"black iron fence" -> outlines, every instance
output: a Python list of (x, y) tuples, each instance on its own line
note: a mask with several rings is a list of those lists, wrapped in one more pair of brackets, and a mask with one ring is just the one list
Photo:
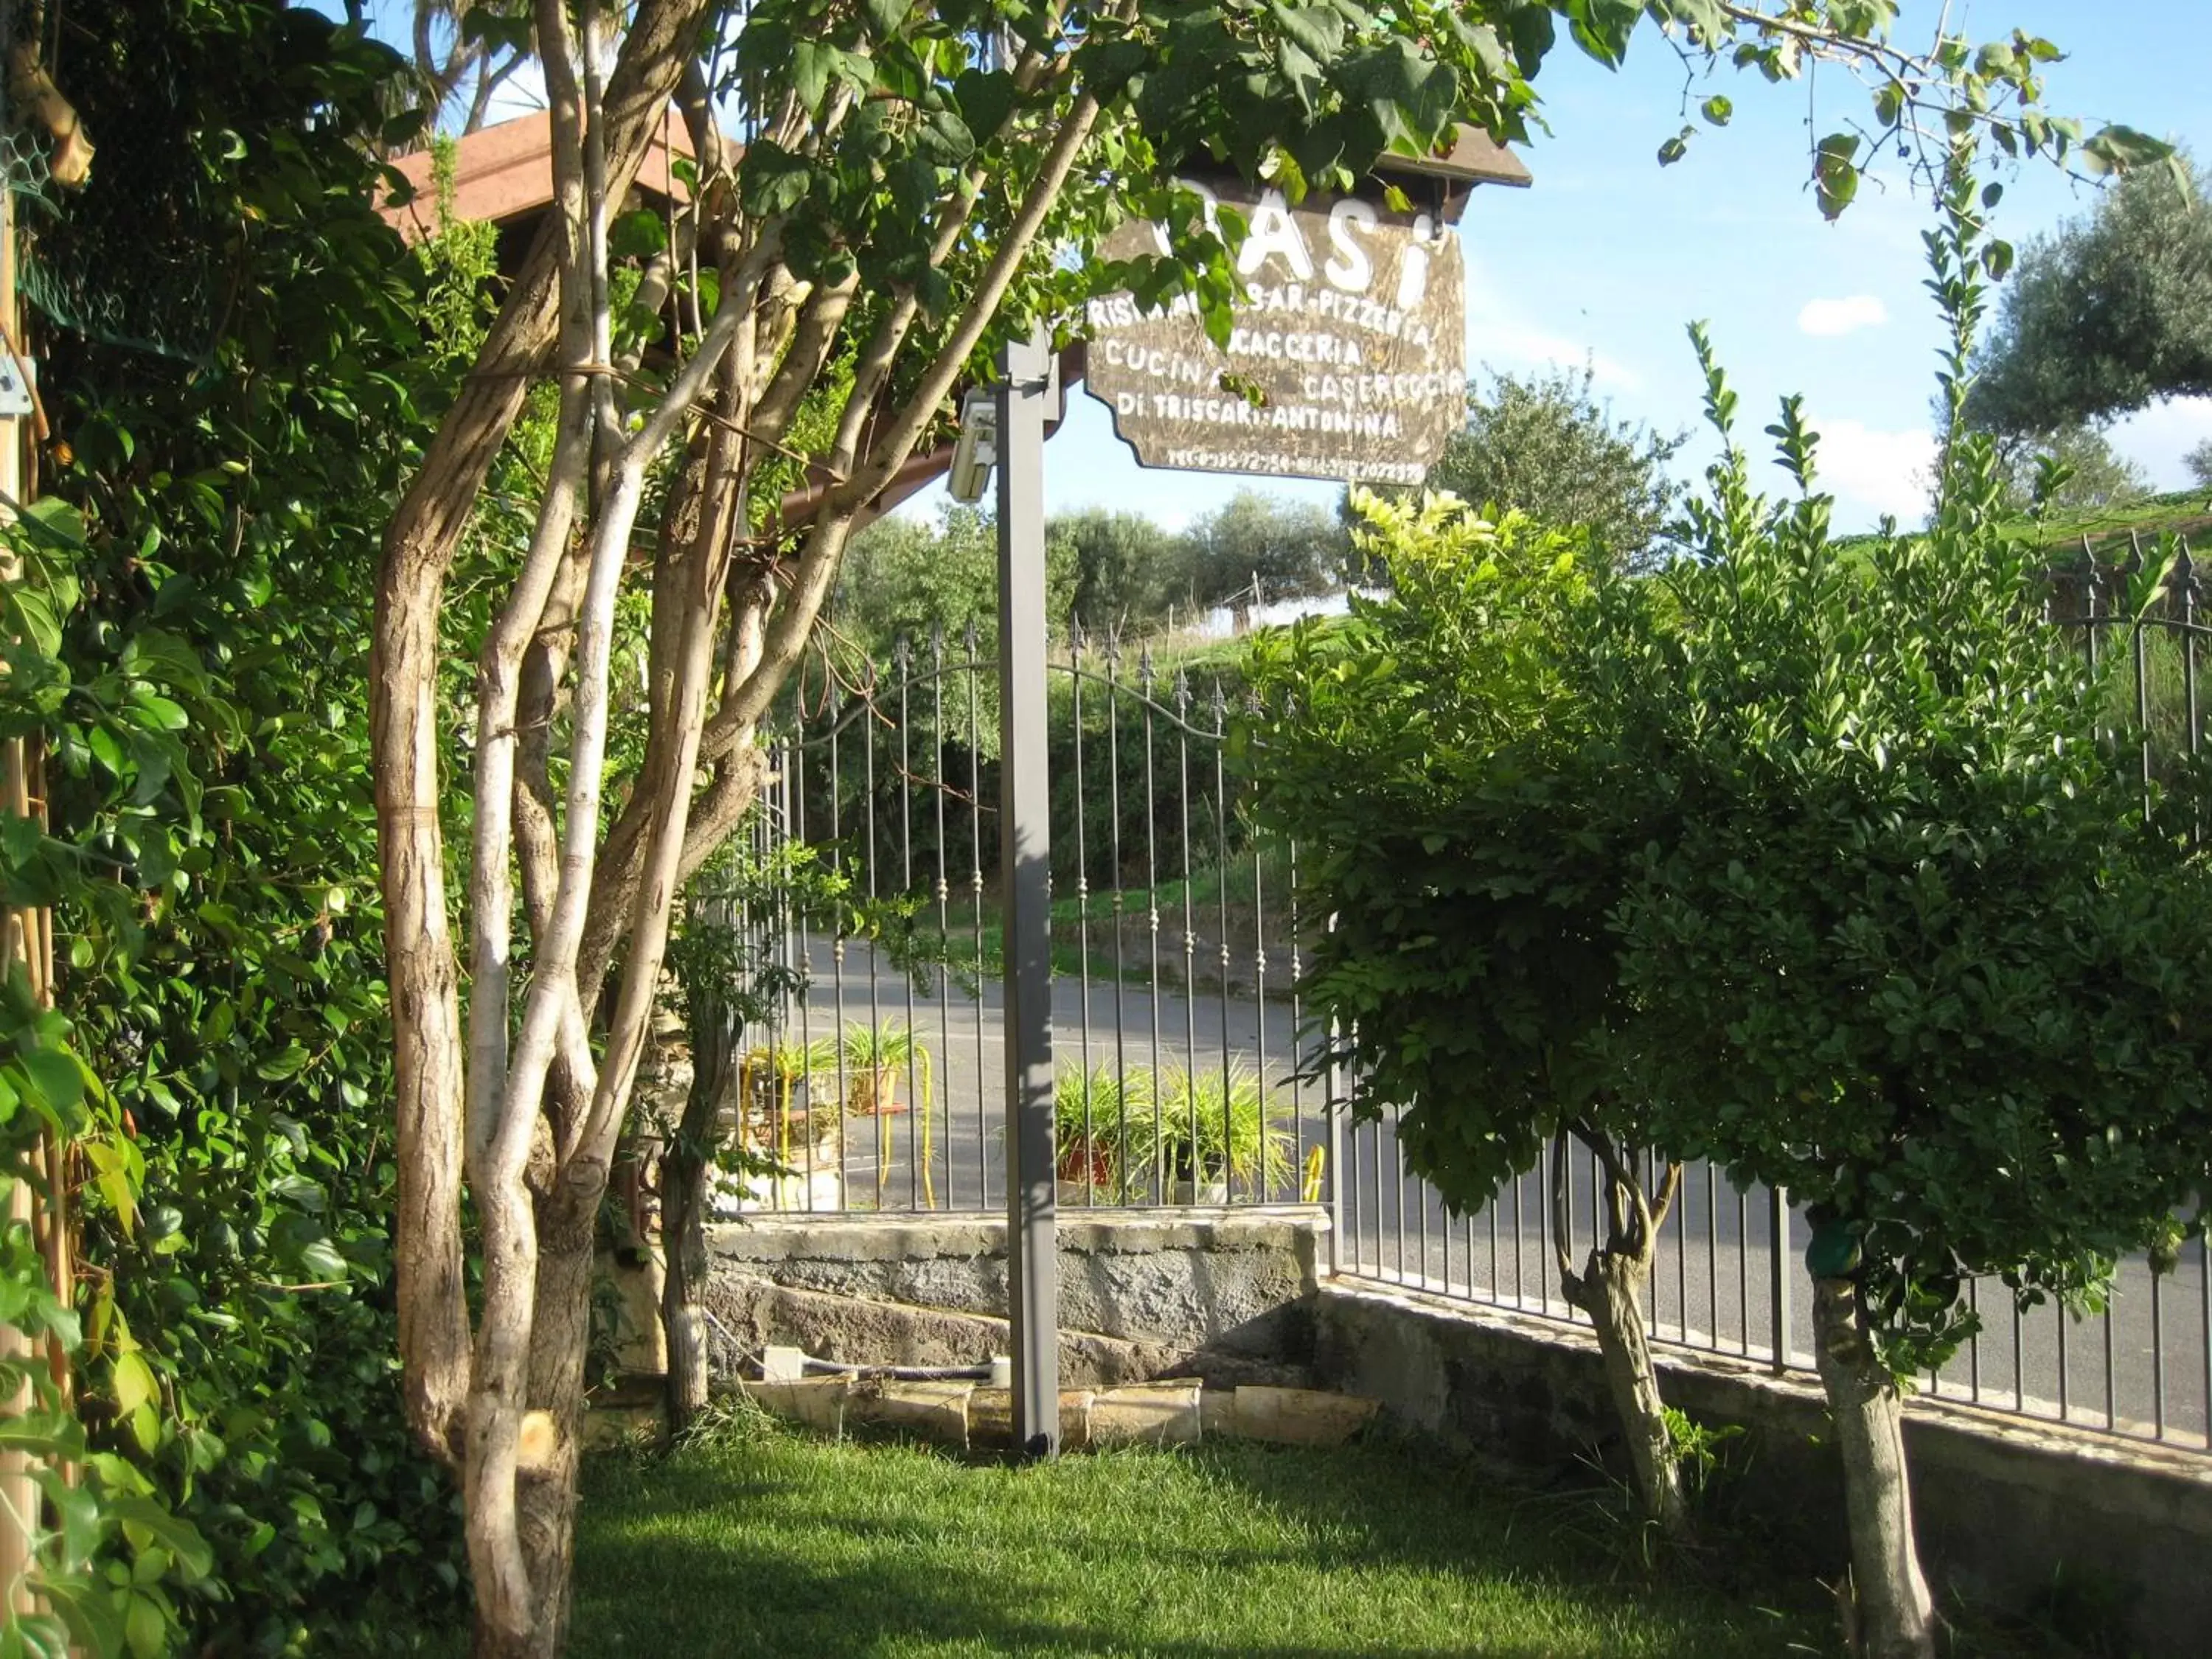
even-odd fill
[[(1266, 844), (1248, 832), (1223, 751), (1229, 714), (1245, 694), (1233, 649), (1198, 640), (1134, 646), (1077, 630), (1054, 647), (1049, 691), (1053, 780), (1054, 1012), (1060, 1198), (1066, 1207), (1324, 1203), (1332, 1209), (1334, 1266), (1344, 1273), (1547, 1319), (1578, 1321), (1559, 1289), (1554, 1221), (1583, 1252), (1592, 1244), (1600, 1174), (1573, 1152), (1560, 1218), (1550, 1170), (1528, 1171), (1480, 1215), (1455, 1218), (1405, 1164), (1391, 1120), (1352, 1124), (1316, 1067), (1296, 985), (1313, 920), (1297, 911), (1295, 848)], [(923, 948), (919, 967), (897, 966), (884, 944), (793, 922), (779, 947), (808, 981), (744, 1057), (744, 1135), (787, 1169), (723, 1194), (726, 1207), (807, 1211), (1002, 1211), (1005, 1056), (998, 979), (995, 660), (972, 634), (902, 645), (863, 672), (811, 679), (776, 744), (777, 781), (757, 830), (763, 848), (797, 841), (874, 900), (905, 896)], [(2193, 1448), (2212, 1449), (2212, 1254), (2200, 1237), (2167, 1273), (2124, 1262), (2105, 1310), (2081, 1321), (2051, 1306), (2022, 1314), (2001, 1286), (1968, 1286), (1986, 1327), (1924, 1388), (1942, 1399)], [(1649, 1318), (1653, 1340), (1785, 1370), (1810, 1367), (1806, 1221), (1778, 1195), (1692, 1165), (1662, 1237)], [(2200, 577), (2184, 550), (2169, 569), (2138, 546), (2119, 561), (2090, 556), (2052, 574), (2047, 619), (2094, 659), (2129, 653), (2128, 694), (2112, 710), (2116, 763), (2138, 765), (2151, 788), (2179, 754), (2202, 751)]]
[[(1293, 901), (1294, 854), (1255, 842), (1241, 820), (1223, 749), (1230, 710), (1243, 685), (1225, 653), (1202, 641), (1133, 646), (1077, 631), (1056, 647), (1049, 674), (1057, 1157), (1063, 1203), (1079, 1206), (1322, 1201), (1329, 1191), (1323, 1092), (1307, 1076), (1295, 987), (1304, 925)], [(793, 921), (783, 950), (809, 981), (747, 1056), (748, 1137), (793, 1173), (757, 1179), (739, 1201), (777, 1208), (995, 1210), (1003, 1206), (1004, 1039), (1000, 989), (995, 662), (974, 633), (896, 645), (882, 663), (803, 684), (776, 747), (776, 781), (757, 834), (804, 843), (866, 900), (904, 897), (914, 913), (905, 967), (886, 945)]]

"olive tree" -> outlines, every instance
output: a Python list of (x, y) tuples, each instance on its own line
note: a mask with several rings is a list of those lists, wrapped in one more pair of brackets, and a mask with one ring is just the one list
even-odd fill
[(1183, 592), (1176, 581), (1188, 559), (1181, 537), (1140, 513), (1093, 507), (1056, 517), (1048, 525), (1048, 544), (1055, 551), (1063, 549), (1073, 567), (1068, 613), (1088, 631), (1103, 634), (1151, 632), (1170, 615)]
[(2026, 1300), (2094, 1304), (2118, 1256), (2171, 1248), (2212, 1180), (2212, 1032), (2200, 991), (2212, 961), (2212, 875), (2193, 842), (2204, 780), (2184, 769), (2170, 793), (2146, 787), (2135, 732), (2109, 742), (2115, 690), (2079, 647), (2042, 622), (2043, 557), (2008, 515), (1990, 441), (1961, 431), (1966, 356), (1978, 311), (1976, 195), (1962, 174), (1946, 191), (1947, 230), (1929, 238), (1935, 282), (1955, 331), (1945, 380), (1952, 429), (1931, 528), (1841, 550), (1828, 538), (1829, 500), (1815, 489), (1816, 444), (1792, 402), (1772, 428), (1796, 495), (1779, 503), (1757, 497), (1732, 436), (1733, 397), (1707, 356), (1710, 416), (1729, 447), (1695, 514), (1694, 557), (1662, 577), (1679, 618), (1663, 637), (1674, 708), (1649, 763), (1679, 780), (1687, 810), (1632, 863), (1614, 918), (1625, 992), (1636, 1008), (1619, 1056), (1647, 1088), (1654, 1137), (1680, 1157), (1713, 1157), (1740, 1179), (1782, 1185), (1811, 1210), (1816, 1354), (1844, 1463), (1859, 1646), (1883, 1657), (1933, 1653), (1930, 1601), (1914, 1547), (1899, 1410), (1907, 1378), (1939, 1364), (1975, 1327), (1963, 1285), (1994, 1275)]
[(1442, 457), (1428, 469), (1424, 485), (1474, 502), (1519, 509), (1546, 526), (1588, 527), (1606, 555), (1626, 568), (1639, 568), (1664, 560), (1667, 534), (1680, 490), (1667, 471), (1687, 434), (1668, 436), (1614, 416), (1594, 395), (1594, 371), (1587, 367), (1577, 373), (1559, 369), (1523, 376), (1495, 373), (1487, 386), (1471, 380), (1467, 390), (1467, 426), (1449, 440)]
[[(1228, 168), (1285, 194), (1353, 186), (1385, 155), (1430, 156), (1468, 122), (1505, 141), (1526, 137), (1537, 73), (1562, 27), (1583, 52), (1615, 63), (1648, 14), (1683, 52), (1787, 79), (1826, 59), (1869, 83), (1875, 139), (1911, 143), (1940, 112), (2033, 150), (2096, 157), (2140, 147), (2124, 131), (2085, 137), (2039, 112), (2041, 65), (2056, 50), (2021, 35), (1976, 52), (1950, 39), (1918, 55), (1888, 43), (1893, 0), (1473, 0), (1371, 9), (1356, 0), (1030, 3), (974, 0), (643, 0), (616, 10), (537, 0), (530, 40), (547, 88), (556, 202), (386, 532), (373, 635), (372, 735), (395, 1048), (398, 1306), (410, 1422), (457, 1474), (464, 1502), (480, 1655), (551, 1654), (565, 1636), (592, 1222), (628, 1109), (679, 890), (757, 799), (769, 763), (757, 734), (808, 641), (851, 533), (900, 475), (943, 437), (958, 387), (987, 374), (1005, 341), (1068, 329), (1091, 293), (1127, 288), (1151, 307), (1188, 294), (1225, 339), (1245, 221), (1208, 217), (1178, 171)], [(466, 892), (449, 893), (440, 662), (449, 576), (491, 470), (536, 382), (558, 394), (526, 544), (471, 592), (489, 601), (465, 741)], [(673, 103), (690, 135), (693, 187), (673, 226), (621, 207)], [(1813, 159), (1823, 209), (1839, 212), (1856, 186), (1862, 137), (1823, 138)], [(647, 633), (642, 700), (617, 702), (611, 679), (617, 617), (635, 614)], [(1118, 264), (1093, 258), (1104, 234), (1133, 214), (1164, 227), (1167, 252)], [(464, 1191), (475, 1215), (480, 1291), (465, 1272)], [(506, 31), (505, 9), (471, 8), (471, 40)], [(725, 107), (743, 121), (741, 150), (716, 124)], [(617, 283), (616, 247), (641, 250)]]
[(1252, 607), (1267, 600), (1318, 597), (1343, 585), (1351, 550), (1349, 538), (1334, 514), (1322, 506), (1241, 489), (1225, 505), (1195, 520), (1181, 539), (1188, 597), (1194, 608), (1227, 606), (1240, 633), (1249, 625)]
[(2212, 191), (2191, 157), (2177, 154), (2170, 166), (2143, 169), (2100, 197), (2090, 213), (2023, 246), (1989, 336), (1977, 349), (1976, 380), (1966, 404), (1970, 424), (2003, 437), (2036, 439), (2114, 417), (2169, 397), (2212, 395)]
[(1299, 982), (1310, 1013), (1334, 1032), (1326, 1059), (1349, 1076), (1355, 1115), (1393, 1111), (1408, 1167), (1431, 1181), (1455, 1211), (1473, 1212), (1550, 1152), (1553, 1182), (1567, 1180), (1570, 1143), (1589, 1152), (1603, 1173), (1600, 1237), (1584, 1263), (1573, 1260), (1563, 1183), (1553, 1206), (1562, 1285), (1594, 1324), (1646, 1514), (1670, 1528), (1682, 1522), (1682, 1485), (1645, 1335), (1644, 1307), (1659, 1229), (1680, 1181), (1671, 1161), (1651, 1191), (1639, 1173), (1650, 1135), (1635, 1073), (1619, 1066), (1619, 1025), (1630, 1017), (1610, 919), (1642, 848), (1670, 839), (1681, 809), (1676, 779), (1650, 761), (1664, 691), (1652, 674), (1652, 589), (1618, 574), (1588, 532), (1542, 529), (1517, 512), (1492, 525), (1446, 498), (1414, 507), (1362, 496), (1365, 550), (1388, 575), (1387, 598), (1353, 597), (1342, 623), (1309, 622), (1255, 643), (1250, 676), (1263, 711), (1240, 728), (1236, 746), (1258, 822), (1299, 844), (1301, 908), (1331, 918)]

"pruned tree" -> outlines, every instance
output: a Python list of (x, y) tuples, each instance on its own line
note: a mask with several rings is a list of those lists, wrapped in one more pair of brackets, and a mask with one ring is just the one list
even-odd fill
[(1073, 586), (1067, 609), (1086, 630), (1097, 634), (1147, 631), (1164, 619), (1182, 592), (1177, 580), (1186, 561), (1181, 537), (1141, 514), (1092, 507), (1054, 518), (1047, 527), (1049, 544), (1067, 549)]
[[(1634, 1020), (1625, 1030), (1662, 1145), (1787, 1191), (1810, 1211), (1815, 1352), (1844, 1468), (1853, 1569), (1844, 1602), (1860, 1651), (1883, 1659), (1929, 1659), (1936, 1621), (1915, 1543), (1900, 1413), (1907, 1381), (1936, 1369), (1977, 1327), (1966, 1283), (1997, 1278), (2021, 1299), (2095, 1306), (2118, 1260), (2136, 1250), (2171, 1251), (2212, 1183), (2212, 1029), (2191, 988), (2212, 967), (2212, 872), (2194, 845), (2205, 779), (2183, 769), (2183, 790), (2147, 787), (2135, 733), (2118, 750), (2107, 741), (2120, 649), (2095, 659), (2039, 621), (2046, 560), (2009, 509), (1990, 441), (1961, 430), (1968, 343), (1978, 307), (1977, 196), (1963, 172), (1946, 191), (1947, 230), (1931, 238), (1934, 282), (1955, 331), (1946, 369), (1951, 440), (1929, 530), (1843, 550), (1829, 539), (1830, 499), (1815, 489), (1816, 441), (1793, 398), (1772, 428), (1796, 496), (1777, 503), (1755, 495), (1733, 434), (1734, 398), (1705, 352), (1710, 412), (1728, 450), (1695, 514), (1694, 555), (1665, 576), (1680, 623), (1666, 635), (1659, 673), (1678, 700), (1647, 763), (1676, 779), (1691, 809), (1637, 857), (1614, 920)], [(2131, 603), (2144, 616), (2161, 603), (2155, 569)]]
[[(386, 534), (373, 644), (372, 726), (395, 1046), (401, 1340), (410, 1421), (459, 1474), (482, 1656), (553, 1653), (565, 1636), (592, 1228), (654, 1005), (676, 894), (754, 801), (767, 769), (757, 734), (806, 646), (849, 538), (892, 481), (942, 432), (956, 389), (989, 370), (1002, 342), (1068, 325), (1091, 292), (1130, 287), (1155, 304), (1187, 292), (1226, 331), (1239, 220), (1211, 225), (1177, 170), (1227, 167), (1292, 191), (1354, 185), (1383, 155), (1427, 155), (1466, 120), (1504, 140), (1524, 137), (1535, 75), (1563, 22), (1581, 50), (1614, 63), (1649, 10), (1684, 51), (1788, 76), (1823, 58), (1865, 76), (1876, 97), (1872, 133), (1911, 142), (1938, 108), (2038, 151), (2124, 155), (2136, 141), (2019, 118), (2039, 100), (2042, 42), (1910, 53), (1886, 43), (1890, 0), (1795, 0), (1767, 9), (1723, 0), (1483, 0), (1450, 9), (1256, 4), (1227, 15), (1146, 0), (1032, 7), (811, 0), (643, 0), (620, 14), (537, 0), (534, 47), (548, 89), (556, 200)], [(493, 462), (539, 377), (558, 386), (558, 412), (528, 544), (495, 578), (467, 747), (471, 871), (464, 902), (447, 894), (439, 666), (447, 577)], [(696, 156), (692, 201), (618, 308), (611, 252), (619, 208), (673, 99)], [(625, 586), (641, 585), (647, 640), (636, 765), (609, 777), (611, 637)], [(1169, 252), (1119, 264), (1076, 259), (1131, 214), (1164, 225)], [(1856, 175), (1857, 140), (1834, 137), (1815, 155), (1824, 204), (1838, 210)], [(463, 1186), (477, 1218), (481, 1295), (464, 1273)], [(716, 125), (727, 106), (744, 127), (742, 151)]]
[(1293, 501), (1251, 489), (1239, 489), (1224, 506), (1197, 520), (1181, 539), (1185, 589), (1194, 606), (1229, 606), (1242, 632), (1255, 604), (1324, 594), (1343, 585), (1352, 550), (1349, 536), (1333, 514), (1317, 504)]
[[(692, 1074), (674, 1121), (654, 1125), (660, 1144), (657, 1171), (664, 1277), (659, 1312), (667, 1349), (665, 1400), (668, 1435), (680, 1437), (708, 1403), (710, 1382), (705, 1296), (708, 1264), (705, 1235), (712, 1171), (725, 1169), (782, 1176), (774, 1158), (744, 1145), (744, 1046), (789, 995), (805, 992), (804, 975), (777, 959), (774, 938), (798, 913), (839, 908), (848, 895), (843, 877), (814, 866), (810, 849), (792, 845), (763, 860), (750, 848), (727, 845), (691, 884), (687, 914), (670, 947), (671, 1005), (681, 1020)], [(732, 1142), (724, 1121), (734, 1113), (738, 1133)]]
[[(902, 636), (916, 647), (939, 629), (946, 639), (964, 639), (971, 627), (986, 650), (994, 648), (998, 635), (998, 554), (996, 520), (974, 507), (955, 505), (944, 509), (934, 524), (904, 515), (877, 521), (853, 537), (826, 613), (844, 641), (881, 661), (889, 659)], [(1048, 615), (1062, 629), (1070, 612), (1074, 584), (1074, 548), (1065, 538), (1048, 537)]]
[(2078, 511), (2118, 506), (2151, 495), (2151, 482), (2140, 466), (2117, 451), (2106, 433), (2095, 425), (2082, 424), (2039, 435), (2028, 443), (1995, 445), (2008, 501), (2019, 509), (2038, 505), (2048, 510)]
[[(1609, 921), (1640, 849), (1671, 839), (1682, 805), (1677, 776), (1652, 762), (1648, 743), (1669, 698), (1650, 675), (1654, 592), (1620, 575), (1587, 532), (1543, 529), (1517, 512), (1492, 525), (1457, 502), (1392, 503), (1363, 495), (1364, 545), (1390, 587), (1380, 600), (1354, 595), (1347, 619), (1262, 636), (1253, 647), (1251, 680), (1264, 712), (1243, 725), (1235, 744), (1257, 822), (1299, 846), (1301, 908), (1330, 917), (1298, 984), (1307, 1010), (1332, 1033), (1325, 1060), (1349, 1079), (1354, 1115), (1390, 1117), (1408, 1168), (1428, 1179), (1456, 1212), (1475, 1213), (1516, 1177), (1549, 1161), (1562, 1286), (1594, 1326), (1645, 1515), (1672, 1531), (1686, 1519), (1678, 1460), (1645, 1336), (1644, 1307), (1661, 1226), (1680, 1183), (1672, 1161), (1648, 1185), (1644, 1165), (1652, 1139), (1638, 1077), (1618, 1062), (1620, 1029), (1632, 1015)], [(1576, 1261), (1565, 1182), (1584, 1155), (1601, 1170), (1593, 1249)]]

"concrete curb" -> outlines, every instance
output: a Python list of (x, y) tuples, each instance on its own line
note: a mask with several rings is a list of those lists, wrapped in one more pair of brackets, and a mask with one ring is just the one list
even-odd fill
[[(1241, 1438), (1302, 1446), (1340, 1445), (1364, 1429), (1377, 1413), (1379, 1401), (1317, 1390), (1248, 1386), (1210, 1392), (1191, 1379), (1097, 1389), (1070, 1389), (1060, 1395), (1061, 1447), (1068, 1450), (1135, 1444), (1189, 1445), (1209, 1437)], [(836, 1377), (743, 1382), (745, 1395), (772, 1413), (834, 1436), (863, 1425), (884, 1427), (961, 1449), (1012, 1445), (1012, 1393), (963, 1381), (913, 1381)]]

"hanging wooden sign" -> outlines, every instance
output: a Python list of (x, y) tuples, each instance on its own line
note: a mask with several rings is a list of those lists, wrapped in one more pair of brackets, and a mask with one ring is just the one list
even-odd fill
[[(1454, 229), (1430, 210), (1396, 212), (1364, 198), (1309, 196), (1293, 209), (1279, 190), (1181, 181), (1209, 201), (1238, 207), (1250, 224), (1237, 260), (1247, 289), (1224, 352), (1208, 338), (1189, 296), (1146, 314), (1127, 292), (1092, 300), (1088, 310), (1087, 387), (1112, 410), (1117, 432), (1145, 466), (1398, 484), (1417, 483), (1465, 419), (1464, 270)], [(1139, 221), (1115, 230), (1102, 249), (1107, 258), (1133, 258), (1165, 249), (1158, 228)]]

